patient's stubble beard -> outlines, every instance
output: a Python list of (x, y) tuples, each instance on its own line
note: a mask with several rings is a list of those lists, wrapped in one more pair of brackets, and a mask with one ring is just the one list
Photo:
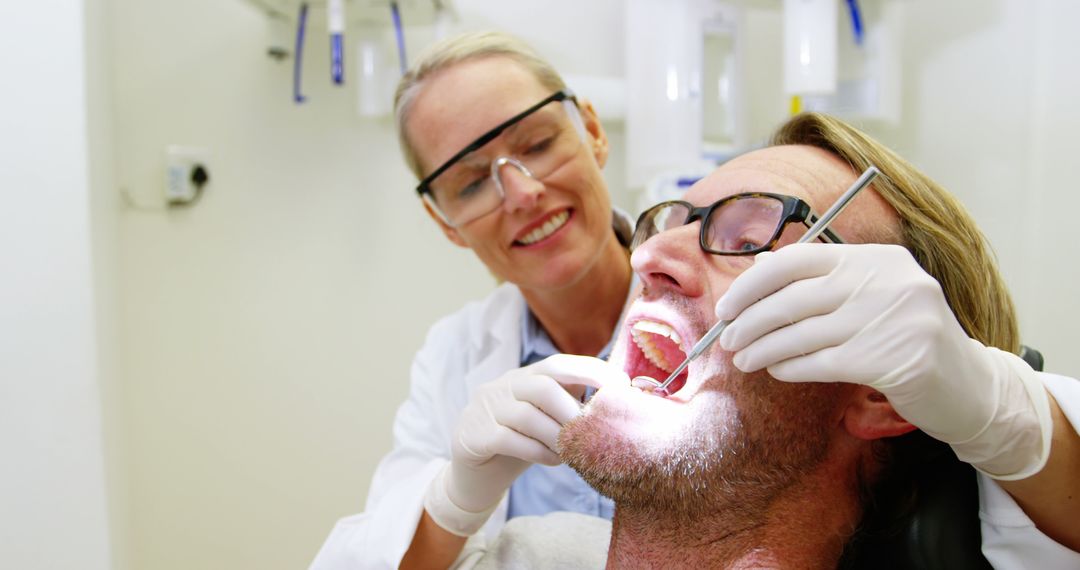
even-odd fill
[(746, 374), (739, 371), (725, 358), (718, 373), (687, 405), (685, 422), (661, 445), (618, 429), (619, 411), (609, 406), (591, 406), (586, 413), (566, 425), (559, 439), (563, 459), (597, 490), (615, 501), (617, 508), (665, 520), (695, 521), (700, 517), (724, 513), (745, 528), (759, 524), (769, 505), (783, 491), (822, 461), (828, 449), (830, 421), (837, 404), (840, 387), (834, 384), (791, 384), (777, 381), (764, 372)]

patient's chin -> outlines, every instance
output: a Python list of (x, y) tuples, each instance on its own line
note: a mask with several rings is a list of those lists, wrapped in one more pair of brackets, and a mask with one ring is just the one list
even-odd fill
[(644, 461), (644, 448), (643, 431), (634, 428), (624, 415), (611, 413), (612, 409), (595, 398), (587, 411), (564, 426), (559, 437), (560, 454), (564, 462), (580, 474), (584, 480), (603, 494), (620, 503), (625, 501), (627, 492), (640, 486), (634, 478)]
[(644, 509), (660, 516), (680, 512), (689, 518), (719, 509), (763, 510), (774, 494), (820, 462), (827, 448), (830, 411), (836, 404), (833, 387), (823, 385), (803, 386), (778, 382), (757, 374), (720, 389), (715, 387), (697, 392), (689, 402), (678, 402), (646, 394), (630, 386), (599, 389), (580, 416), (564, 426), (559, 438), (562, 459), (596, 489), (614, 500), (620, 508)]
[[(673, 402), (627, 387), (616, 390), (604, 389), (597, 392), (582, 415), (564, 426), (559, 439), (562, 459), (592, 486), (622, 507), (665, 505), (691, 513), (700, 503), (703, 480), (692, 476), (700, 467), (691, 456), (698, 458), (702, 436), (721, 448), (728, 446), (715, 441), (730, 432), (725, 425), (739, 421), (728, 413), (734, 408), (717, 402), (718, 394), (703, 399), (712, 401), (709, 405), (699, 402), (694, 406)], [(705, 410), (713, 412), (708, 420), (700, 413)]]

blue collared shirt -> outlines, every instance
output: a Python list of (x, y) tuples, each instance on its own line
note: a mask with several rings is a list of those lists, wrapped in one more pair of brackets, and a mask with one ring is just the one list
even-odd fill
[[(564, 464), (552, 467), (534, 463), (511, 486), (509, 494), (508, 518), (527, 515), (541, 515), (556, 511), (570, 511), (605, 518), (611, 521), (614, 511), (614, 503), (593, 489), (574, 471)], [(532, 364), (560, 352), (555, 346), (547, 333), (526, 305), (522, 322), (522, 339), (521, 366)], [(633, 230), (633, 218), (618, 208), (613, 208), (612, 225), (618, 239), (624, 247), (628, 248)], [(615, 332), (597, 357), (608, 359), (616, 336)], [(638, 283), (637, 276), (633, 273), (624, 308)], [(586, 398), (592, 396), (593, 388), (586, 388)]]
[[(613, 502), (593, 489), (574, 471), (564, 464), (552, 467), (534, 463), (511, 485), (509, 497), (508, 518), (527, 515), (541, 515), (556, 511), (569, 511), (610, 519), (615, 511)], [(521, 365), (525, 366), (559, 353), (549, 336), (527, 307), (522, 323), (522, 348)], [(614, 335), (597, 357), (607, 359), (614, 343)], [(586, 397), (591, 396), (593, 388), (587, 388)]]

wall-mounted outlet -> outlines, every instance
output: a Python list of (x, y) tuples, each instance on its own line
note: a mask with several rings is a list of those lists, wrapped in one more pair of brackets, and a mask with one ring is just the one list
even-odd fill
[(169, 206), (190, 204), (196, 200), (209, 181), (209, 151), (204, 148), (171, 145), (166, 148), (166, 174), (165, 197)]

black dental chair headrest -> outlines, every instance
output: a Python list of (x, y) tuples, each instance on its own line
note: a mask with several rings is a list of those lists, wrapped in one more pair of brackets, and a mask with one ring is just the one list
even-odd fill
[[(917, 467), (899, 476), (895, 485), (887, 482), (879, 489), (887, 498), (873, 500), (860, 530), (848, 546), (838, 567), (851, 570), (984, 570), (993, 568), (982, 554), (978, 493), (975, 470), (969, 465), (958, 460), (948, 445), (937, 441), (918, 431), (901, 437), (906, 439), (897, 449), (908, 457), (901, 459), (919, 458), (913, 462)], [(1037, 351), (1025, 346), (1019, 355), (1037, 371), (1043, 370), (1043, 356)]]

